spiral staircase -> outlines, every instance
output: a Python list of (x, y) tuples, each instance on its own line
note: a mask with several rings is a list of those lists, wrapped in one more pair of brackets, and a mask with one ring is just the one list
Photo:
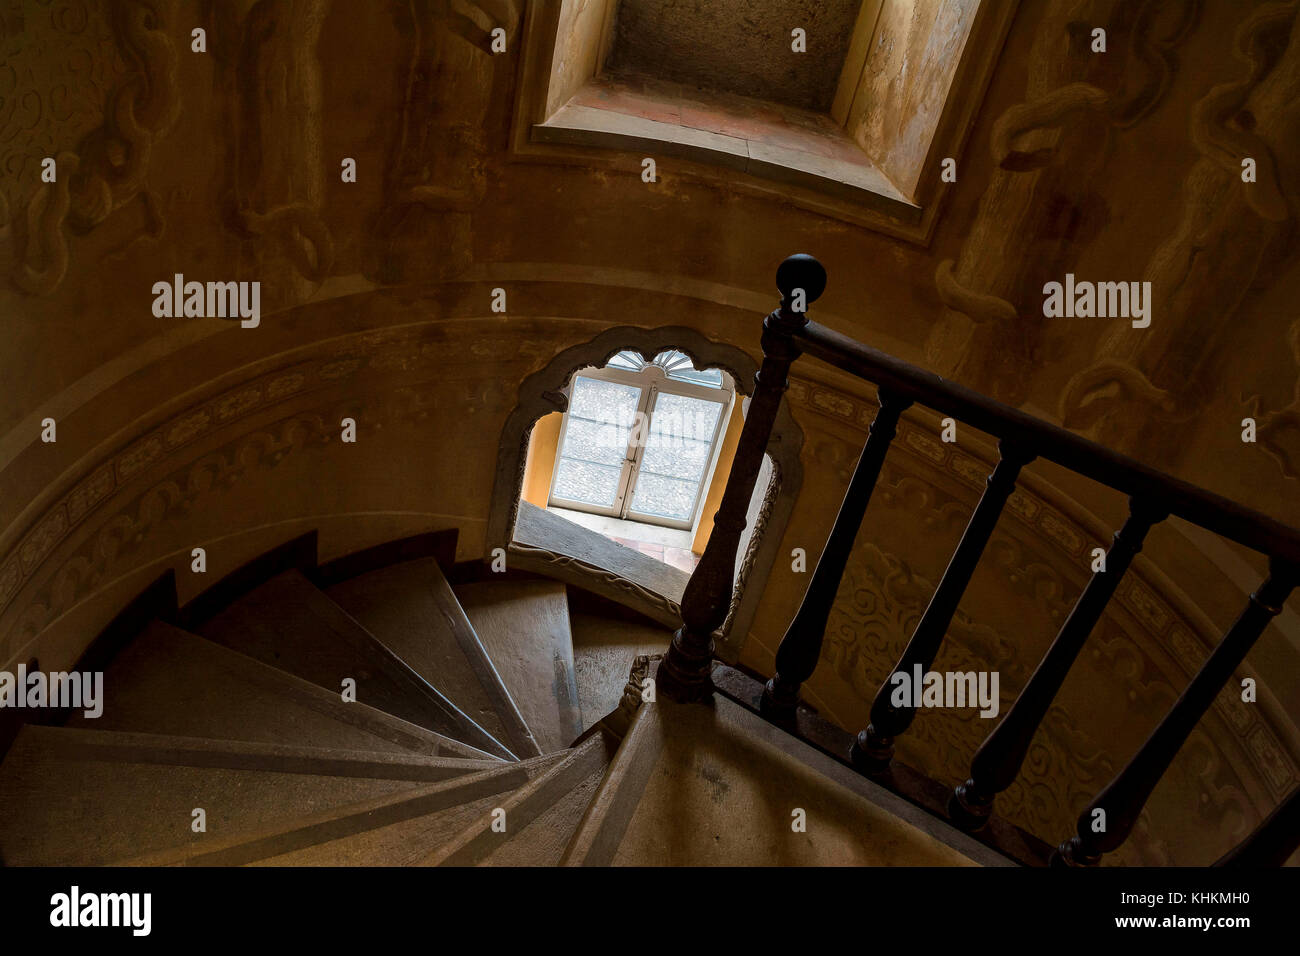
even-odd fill
[(0, 854), (9, 866), (110, 865), (684, 865), (841, 864), (994, 865), (1007, 861), (721, 697), (705, 704), (676, 703), (649, 690), (668, 631), (602, 600), (552, 581), (452, 564), (456, 534), (444, 532), (396, 542), (317, 566), (314, 534), (298, 539), (240, 569), (180, 609), (170, 574), (141, 595), (89, 648), (78, 670), (103, 670), (103, 712), (97, 719), (78, 711), (11, 725), (0, 740)]

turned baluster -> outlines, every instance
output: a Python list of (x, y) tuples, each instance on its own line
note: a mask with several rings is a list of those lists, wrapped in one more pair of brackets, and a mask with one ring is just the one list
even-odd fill
[(1254, 593), (1232, 627), (1211, 653), (1178, 700), (1134, 756), (1079, 816), (1076, 835), (1060, 845), (1052, 861), (1054, 865), (1083, 866), (1097, 865), (1104, 853), (1113, 851), (1127, 839), (1145, 803), (1184, 742), (1270, 622), (1300, 579), (1300, 566), (1272, 560), (1269, 575)]
[(776, 674), (766, 683), (761, 702), (762, 711), (772, 716), (788, 717), (796, 707), (800, 685), (812, 675), (819, 660), (827, 621), (849, 557), (902, 412), (911, 405), (911, 401), (881, 389), (878, 393), (879, 409), (869, 429), (869, 434), (827, 541), (799, 609), (784, 635), (775, 658)]
[(1014, 490), (1019, 472), (1034, 456), (1026, 450), (1004, 441), (999, 446), (1000, 460), (986, 480), (986, 487), (936, 590), (890, 677), (883, 682), (873, 702), (869, 726), (858, 734), (850, 753), (856, 767), (872, 773), (884, 771), (893, 759), (895, 738), (909, 727), (916, 715), (910, 700), (901, 706), (894, 706), (892, 674), (901, 672), (910, 676), (919, 664), (922, 672), (929, 670), (945, 637), (953, 617), (1008, 499)]
[(777, 270), (776, 283), (782, 295), (780, 307), (765, 318), (761, 341), (764, 357), (755, 379), (754, 389), (722, 499), (704, 553), (688, 583), (681, 602), (682, 626), (677, 630), (656, 675), (659, 687), (671, 696), (685, 701), (710, 696), (714, 633), (725, 621), (733, 594), (737, 553), (753, 492), (787, 382), (788, 369), (801, 352), (791, 336), (809, 321), (802, 310), (823, 293), (827, 277), (821, 264), (811, 256), (797, 255), (787, 258)]
[(948, 805), (953, 821), (968, 829), (978, 829), (988, 820), (996, 795), (1007, 788), (1019, 773), (1033, 737), (1066, 678), (1073, 663), (1096, 624), (1152, 526), (1168, 514), (1158, 503), (1130, 499), (1130, 515), (1121, 529), (1115, 533), (1102, 570), (1095, 571), (1049, 649), (1016, 701), (974, 755), (969, 780), (957, 787)]

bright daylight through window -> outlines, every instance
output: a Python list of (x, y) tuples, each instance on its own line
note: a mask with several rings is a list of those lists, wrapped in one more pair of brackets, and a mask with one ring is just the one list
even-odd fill
[(734, 394), (718, 369), (696, 369), (688, 357), (677, 351), (663, 351), (650, 362), (634, 352), (620, 352), (602, 369), (588, 369), (573, 376), (549, 501), (553, 506), (685, 529), (694, 525)]

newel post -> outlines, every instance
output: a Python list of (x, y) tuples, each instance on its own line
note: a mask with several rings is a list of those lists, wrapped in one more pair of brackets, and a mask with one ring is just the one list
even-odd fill
[(825, 291), (826, 271), (814, 257), (800, 254), (786, 258), (777, 270), (776, 283), (782, 295), (780, 307), (765, 318), (761, 342), (764, 355), (725, 489), (705, 551), (687, 585), (681, 603), (682, 625), (676, 632), (656, 675), (659, 688), (676, 699), (703, 699), (712, 693), (711, 673), (715, 633), (725, 622), (733, 594), (737, 553), (753, 491), (786, 386), (789, 367), (801, 352), (793, 337), (808, 321), (803, 309)]

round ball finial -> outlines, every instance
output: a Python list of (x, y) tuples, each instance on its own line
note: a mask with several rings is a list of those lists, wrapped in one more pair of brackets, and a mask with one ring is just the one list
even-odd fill
[(805, 304), (810, 304), (822, 295), (826, 287), (827, 275), (823, 265), (814, 257), (807, 254), (795, 254), (786, 258), (777, 269), (776, 284), (782, 295), (782, 304), (789, 303), (795, 289), (803, 289)]

